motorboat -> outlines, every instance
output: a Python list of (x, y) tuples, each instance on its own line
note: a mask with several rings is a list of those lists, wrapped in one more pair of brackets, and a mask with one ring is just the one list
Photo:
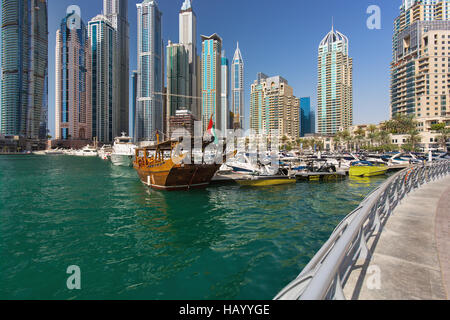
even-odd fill
[(363, 177), (369, 177), (382, 175), (386, 174), (387, 170), (388, 170), (388, 166), (384, 164), (377, 164), (367, 161), (357, 161), (359, 162), (354, 162), (350, 168), (349, 173), (350, 176)]
[(47, 150), (45, 151), (45, 155), (64, 155), (64, 153), (62, 149), (60, 149), (56, 148), (58, 149), (53, 149)]
[(97, 149), (95, 147), (88, 145), (86, 146), (80, 150), (76, 151), (73, 152), (72, 155), (82, 157), (97, 157), (98, 155)]
[(136, 146), (132, 142), (132, 138), (127, 136), (124, 132), (122, 135), (123, 136), (115, 138), (114, 145), (112, 148), (111, 157), (111, 161), (113, 165), (118, 166), (132, 167), (135, 154)]

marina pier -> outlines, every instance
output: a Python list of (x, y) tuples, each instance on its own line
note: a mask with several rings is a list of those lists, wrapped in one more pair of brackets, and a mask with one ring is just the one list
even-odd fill
[(316, 300), (331, 299), (335, 300), (358, 299), (448, 299), (450, 263), (448, 254), (449, 232), (448, 228), (450, 184), (450, 161), (440, 161), (406, 169), (391, 177), (364, 200), (357, 209), (348, 215), (337, 227), (329, 239), (310, 261), (297, 278), (286, 287), (276, 296), (274, 300)]

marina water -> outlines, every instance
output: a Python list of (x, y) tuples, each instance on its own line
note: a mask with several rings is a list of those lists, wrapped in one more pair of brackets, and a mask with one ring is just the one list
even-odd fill
[[(267, 299), (271, 299), (298, 274), (320, 248), (340, 221), (359, 204), (364, 197), (384, 181), (387, 177), (354, 178), (332, 183), (301, 183), (286, 186), (262, 188), (244, 188), (232, 185), (210, 187), (206, 189), (187, 192), (166, 192), (152, 191), (143, 185), (132, 168), (115, 167), (97, 158), (81, 158), (66, 156), (0, 156), (0, 299)], [(81, 290), (69, 290), (65, 284), (69, 276), (66, 271), (71, 264), (81, 268)]]

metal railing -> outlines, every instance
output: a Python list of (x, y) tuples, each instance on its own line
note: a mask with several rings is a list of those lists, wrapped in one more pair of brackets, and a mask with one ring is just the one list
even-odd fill
[(397, 173), (391, 177), (383, 184), (366, 197), (359, 207), (348, 215), (336, 228), (329, 239), (306, 266), (298, 277), (286, 287), (276, 296), (274, 300), (321, 300), (326, 299), (345, 300), (343, 289), (351, 273), (359, 263), (365, 262), (371, 252), (368, 246), (368, 241), (378, 238), (387, 220), (402, 199), (412, 191), (427, 183), (441, 178), (450, 173), (450, 161), (449, 160), (414, 166)]

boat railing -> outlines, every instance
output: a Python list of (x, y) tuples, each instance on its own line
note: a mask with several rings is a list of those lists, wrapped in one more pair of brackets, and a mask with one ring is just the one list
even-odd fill
[(392, 176), (384, 183), (365, 198), (358, 208), (351, 212), (336, 228), (329, 239), (305, 267), (297, 278), (286, 287), (276, 296), (274, 300), (345, 300), (344, 287), (352, 271), (367, 261), (374, 249), (373, 245), (369, 248), (369, 241), (378, 238), (387, 220), (402, 199), (412, 191), (419, 188), (423, 185), (441, 178), (450, 173), (450, 161), (445, 160), (425, 164), (415, 165)]

